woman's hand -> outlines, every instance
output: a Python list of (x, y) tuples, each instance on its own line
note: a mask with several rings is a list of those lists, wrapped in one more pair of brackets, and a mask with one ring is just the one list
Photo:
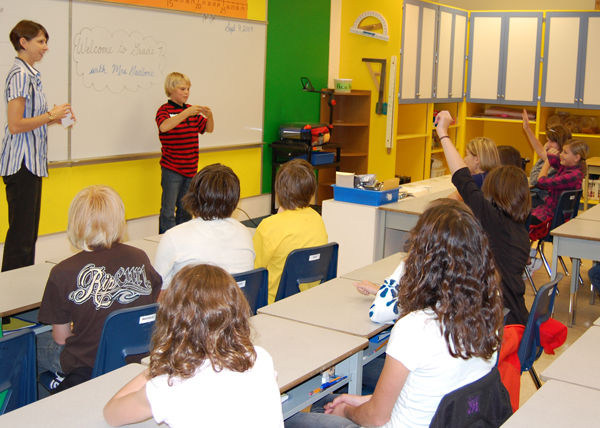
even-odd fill
[(66, 117), (69, 112), (70, 112), (71, 108), (70, 104), (66, 103), (67, 104), (57, 105), (55, 104), (52, 110), (49, 112), (53, 117), (55, 121), (59, 121), (65, 117)]
[(339, 407), (338, 412), (344, 409), (349, 405), (354, 407), (358, 407), (371, 399), (372, 395), (362, 396), (347, 394), (343, 394), (333, 399), (335, 400), (325, 405), (325, 409), (327, 414), (338, 414), (333, 411)]
[(376, 295), (379, 290), (379, 287), (375, 284), (367, 280), (363, 280), (362, 282), (355, 282), (354, 284), (356, 287), (358, 292), (364, 295)]

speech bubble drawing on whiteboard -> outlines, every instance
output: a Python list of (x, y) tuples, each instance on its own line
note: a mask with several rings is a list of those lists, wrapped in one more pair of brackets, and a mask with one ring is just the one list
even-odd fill
[(125, 89), (136, 92), (139, 88), (148, 89), (153, 85), (163, 85), (163, 72), (166, 66), (165, 52), (167, 46), (162, 42), (157, 42), (153, 37), (145, 37), (136, 31), (130, 34), (120, 30), (112, 34), (107, 29), (100, 27), (91, 28), (84, 28), (74, 36), (73, 59), (76, 64), (76, 74), (82, 78), (85, 87), (101, 91), (107, 89), (114, 93), (120, 93)]

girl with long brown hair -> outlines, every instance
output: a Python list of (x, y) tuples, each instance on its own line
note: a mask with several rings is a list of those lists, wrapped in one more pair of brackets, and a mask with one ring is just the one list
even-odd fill
[[(250, 340), (249, 305), (234, 279), (221, 268), (209, 264), (184, 267), (178, 272), (161, 300), (157, 316), (149, 369), (139, 375), (122, 388), (105, 406), (104, 415), (111, 427), (143, 421), (153, 416), (157, 423), (165, 422), (171, 428), (206, 426), (238, 426), (262, 428), (278, 428), (283, 426), (281, 403), (272, 359), (264, 349), (252, 345)], [(227, 398), (233, 394), (241, 398), (233, 404)]]

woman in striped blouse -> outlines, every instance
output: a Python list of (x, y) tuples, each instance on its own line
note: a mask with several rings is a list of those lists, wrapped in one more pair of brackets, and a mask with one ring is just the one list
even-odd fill
[(5, 184), (9, 215), (9, 227), (5, 242), (2, 266), (2, 271), (10, 270), (34, 264), (35, 254), (35, 245), (37, 238), (40, 213), (42, 177), (47, 177), (47, 126), (58, 122), (70, 112), (70, 104), (55, 105), (49, 112), (43, 91), (40, 72), (33, 67), (36, 62), (41, 61), (48, 49), (47, 42), (49, 38), (47, 31), (43, 26), (32, 21), (22, 20), (10, 32), (10, 40), (17, 52), (17, 56), (7, 77), (4, 95), (7, 108), (7, 121), (0, 151), (0, 173)]

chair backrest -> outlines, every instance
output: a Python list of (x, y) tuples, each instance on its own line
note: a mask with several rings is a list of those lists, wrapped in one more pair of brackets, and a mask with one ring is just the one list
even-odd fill
[(494, 367), (490, 373), (475, 381), (445, 395), (442, 399), (430, 424), (430, 428), (459, 427), (463, 428), (474, 427), (500, 427), (512, 414), (512, 410), (509, 393), (502, 383), (498, 369)]
[(322, 246), (300, 249), (292, 251), (288, 256), (285, 263), (275, 300), (277, 301), (298, 293), (300, 284), (309, 283), (318, 281), (323, 282), (328, 281), (337, 277), (338, 251), (339, 245), (334, 242)]
[(3, 395), (4, 400), (0, 405), (0, 415), (37, 401), (36, 360), (36, 342), (35, 333), (30, 329), (25, 329), (0, 338), (0, 395)]
[(135, 355), (146, 354), (150, 351), (152, 331), (156, 317), (158, 303), (116, 310), (109, 315), (105, 321), (92, 374), (93, 378), (127, 365), (126, 357)]
[(542, 349), (540, 342), (540, 325), (550, 318), (553, 308), (558, 283), (563, 277), (563, 273), (557, 273), (554, 280), (542, 286), (538, 291), (533, 302), (522, 339), (519, 348), (518, 355), (521, 365), (521, 372), (530, 370), (534, 363), (541, 354)]
[(268, 303), (268, 270), (264, 268), (259, 268), (252, 270), (232, 275), (244, 294), (251, 308), (253, 314), (256, 314), (257, 309), (266, 306)]
[[(571, 190), (562, 192), (559, 199), (550, 227), (550, 231), (560, 226), (571, 219), (575, 218), (577, 216), (582, 194), (582, 188), (577, 190)], [(549, 232), (544, 240), (548, 242), (552, 242), (552, 236)]]

